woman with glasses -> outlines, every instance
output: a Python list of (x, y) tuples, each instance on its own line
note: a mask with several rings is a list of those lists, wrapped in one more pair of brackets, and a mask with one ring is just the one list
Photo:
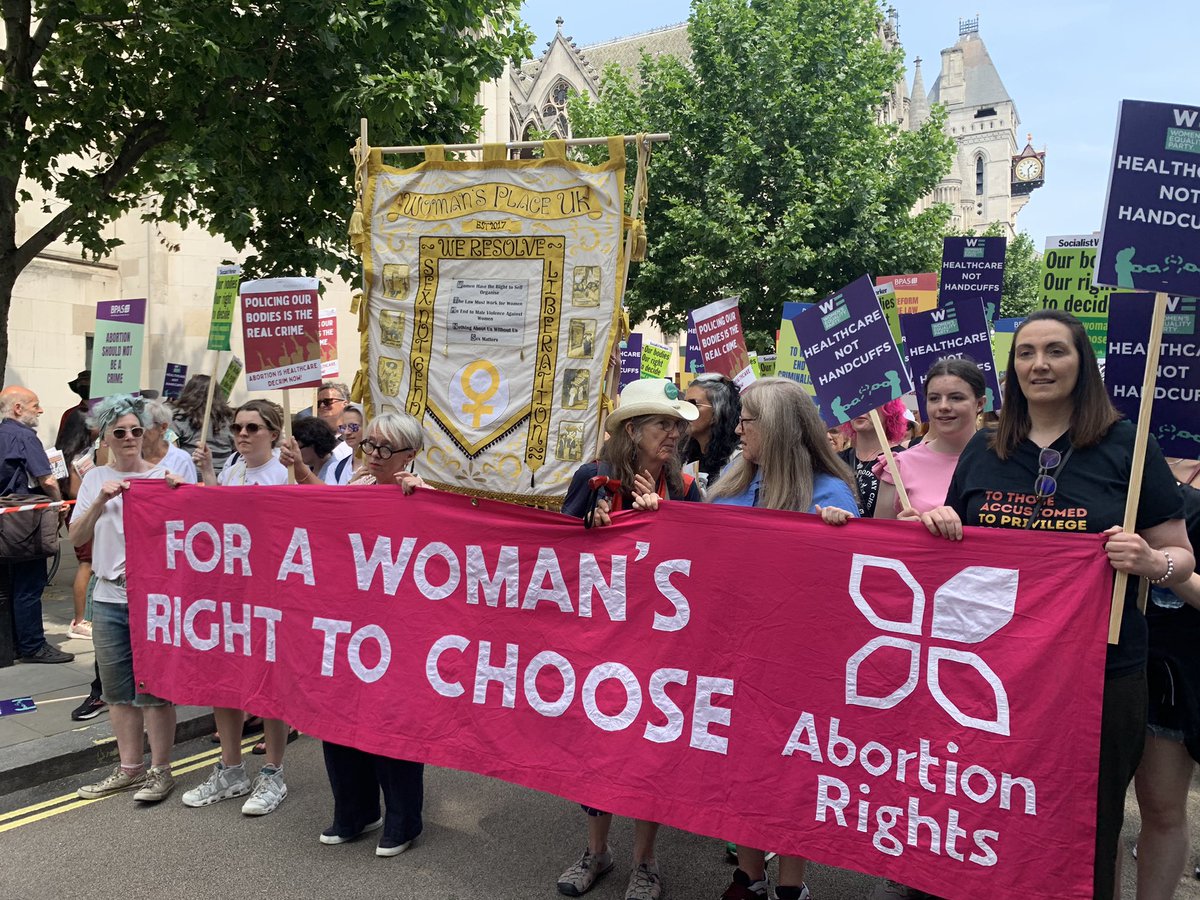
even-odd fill
[[(777, 376), (753, 382), (742, 394), (738, 433), (742, 442), (742, 451), (723, 474), (719, 483), (709, 492), (708, 502), (715, 504), (817, 513), (829, 524), (843, 525), (859, 508), (852, 473), (831, 447), (825, 427), (813, 402), (797, 383)], [(762, 849), (738, 846), (736, 854), (738, 866), (722, 900), (754, 900), (767, 897), (766, 854)], [(780, 856), (779, 882), (773, 895), (780, 900), (806, 900), (810, 895), (805, 883), (806, 860), (800, 856)], [(647, 503), (640, 497), (639, 507)]]
[(364, 436), (364, 428), (365, 422), (362, 410), (355, 406), (347, 406), (344, 410), (338, 425), (338, 433), (343, 443), (350, 448), (352, 461), (351, 466), (357, 469), (364, 461), (360, 450), (360, 446)]
[(936, 361), (926, 375), (924, 384), (929, 431), (921, 442), (896, 455), (895, 459), (911, 508), (903, 511), (892, 476), (883, 458), (877, 461), (873, 469), (878, 482), (878, 494), (873, 518), (910, 518), (944, 504), (947, 490), (960, 455), (977, 430), (977, 421), (985, 403), (986, 385), (980, 368), (970, 359), (949, 358)]
[(698, 462), (701, 486), (704, 490), (715, 484), (720, 474), (738, 447), (737, 426), (741, 408), (739, 391), (733, 381), (726, 376), (714, 373), (705, 373), (697, 376), (685, 392), (684, 400), (696, 407), (699, 416), (688, 424), (683, 452), (684, 463)]
[[(164, 478), (168, 473), (164, 467), (147, 462), (142, 455), (144, 432), (149, 422), (142, 400), (126, 395), (118, 395), (102, 400), (91, 417), (109, 454), (108, 463), (91, 468), (82, 480), (70, 526), (70, 539), (76, 547), (92, 542), (92, 568), (97, 579), (93, 595), (93, 641), (104, 701), (108, 704), (120, 762), (103, 780), (78, 788), (79, 797), (94, 799), (133, 789), (135, 801), (157, 802), (166, 798), (175, 787), (169, 754), (175, 738), (176, 708), (167, 701), (136, 689), (126, 588), (126, 549), (123, 525), (123, 494), (135, 479)], [(144, 767), (143, 728), (149, 740), (151, 755), (150, 770)]]
[[(239, 709), (213, 708), (221, 746), (221, 757), (206, 781), (183, 795), (183, 805), (195, 808), (250, 794), (242, 807), (243, 815), (264, 816), (275, 810), (287, 795), (283, 766), (284, 751), (289, 738), (289, 726), (280, 719), (265, 719), (263, 723), (266, 761), (253, 783), (244, 768), (241, 741), (245, 713)], [(193, 456), (204, 484), (228, 486), (279, 485), (288, 484), (287, 468), (275, 457), (274, 450), (283, 429), (283, 410), (274, 402), (258, 399), (247, 402), (236, 410), (231, 428), (238, 457), (229, 461), (218, 476), (214, 474), (210, 448), (206, 445), (197, 448)]]
[[(1087, 332), (1077, 318), (1052, 309), (1032, 313), (1016, 331), (1008, 362), (1004, 403), (996, 429), (978, 433), (963, 450), (944, 505), (920, 516), (929, 531), (954, 540), (963, 540), (962, 525), (987, 525), (1106, 534), (1105, 550), (1114, 569), (1133, 575), (1128, 582), (1119, 642), (1108, 647), (1103, 701), (1095, 857), (1094, 896), (1113, 897), (1126, 791), (1142, 755), (1147, 717), (1147, 624), (1137, 605), (1138, 576), (1168, 588), (1187, 580), (1195, 564), (1184, 521), (1181, 493), (1153, 437), (1147, 447), (1135, 531), (1127, 534), (1121, 527), (1131, 471), (1135, 428), (1123, 420), (1108, 399)], [(1094, 600), (1107, 605), (1107, 595)]]
[[(634, 496), (644, 493), (671, 500), (700, 501), (701, 495), (695, 480), (681, 472), (678, 443), (685, 426), (699, 417), (697, 407), (681, 398), (675, 385), (667, 379), (642, 379), (628, 384), (621, 393), (619, 405), (604, 421), (608, 437), (597, 460), (581, 465), (574, 473), (561, 512), (602, 526), (610, 523), (610, 514), (619, 502), (623, 509), (632, 508)], [(585, 806), (588, 817), (588, 844), (578, 860), (558, 876), (557, 891), (568, 896), (581, 896), (615, 866), (608, 842), (613, 814)], [(662, 894), (662, 884), (654, 849), (659, 823), (635, 820), (633, 868), (625, 896), (627, 900), (655, 900)], [(589, 484), (596, 476), (605, 476), (609, 483), (595, 496)]]
[[(383, 832), (375, 851), (378, 857), (392, 857), (405, 852), (422, 830), (423, 784), (423, 764), (379, 755), (324, 740), (323, 749), (326, 769), (334, 799), (334, 821), (320, 836), (320, 843), (330, 845), (342, 844), (381, 828)], [(409, 467), (423, 446), (423, 435), (419, 421), (405, 413), (384, 413), (371, 419), (362, 445), (369, 466), (351, 484), (399, 487), (406, 496), (425, 483)], [(380, 790), (384, 797), (384, 811), (381, 817)]]

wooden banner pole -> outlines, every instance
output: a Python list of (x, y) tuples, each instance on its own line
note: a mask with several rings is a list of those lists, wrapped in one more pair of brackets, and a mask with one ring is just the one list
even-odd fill
[(895, 488), (903, 509), (910, 507), (910, 502), (891, 448), (890, 443), (877, 409), (871, 409), (869, 416), (884, 454), (888, 470), (894, 481)]
[[(1159, 291), (1155, 296), (1153, 316), (1147, 347), (1146, 365), (1139, 403), (1139, 409), (1129, 487), (1123, 522), (1124, 531), (1130, 533), (1136, 531), (1137, 511), (1140, 499), (1141, 485), (1149, 433), (1151, 414), (1167, 306), (1167, 294)], [(1115, 577), (1111, 604), (1108, 643), (1113, 644), (1118, 642), (1121, 627), (1128, 573), (1118, 570)]]
[(212, 408), (217, 380), (217, 373), (219, 362), (220, 350), (215, 352), (211, 374), (210, 373), (204, 417), (198, 445), (202, 447), (206, 445), (210, 425)]
[[(282, 392), (283, 424), (283, 433), (282, 442), (286, 444), (290, 442), (292, 437), (292, 417), (289, 390), (284, 388)], [(288, 484), (296, 484), (293, 466), (287, 466), (288, 478)], [(316, 410), (314, 406), (314, 415), (316, 415)]]

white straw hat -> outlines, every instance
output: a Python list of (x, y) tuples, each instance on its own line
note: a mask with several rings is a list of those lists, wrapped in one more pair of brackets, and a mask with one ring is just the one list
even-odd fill
[(611, 434), (621, 422), (638, 416), (651, 415), (663, 415), (688, 421), (693, 421), (698, 418), (699, 412), (695, 405), (683, 400), (679, 390), (671, 380), (660, 379), (641, 379), (626, 386), (621, 392), (618, 408), (609, 414), (605, 422), (605, 430)]

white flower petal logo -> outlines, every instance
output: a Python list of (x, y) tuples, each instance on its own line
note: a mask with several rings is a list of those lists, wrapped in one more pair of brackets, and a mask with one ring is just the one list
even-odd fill
[[(928, 638), (976, 645), (1002, 630), (1012, 619), (1017, 598), (1018, 570), (979, 566), (965, 567), (934, 592), (932, 618)], [(931, 695), (953, 720), (966, 727), (1003, 735), (1010, 734), (1010, 711), (1006, 690), (1000, 678), (982, 658), (974, 652), (935, 645), (928, 647), (926, 683)], [(875, 628), (885, 632), (923, 637), (926, 592), (900, 560), (863, 554), (854, 554), (848, 590), (855, 605)], [(846, 661), (846, 703), (881, 709), (893, 708), (914, 692), (920, 679), (922, 644), (908, 639), (883, 635), (872, 638)], [(908, 657), (907, 671), (898, 687), (881, 697), (859, 692), (859, 670), (872, 655), (884, 648), (904, 651)], [(967, 713), (947, 693), (941, 676), (960, 666), (971, 668), (992, 691), (995, 715), (989, 719)], [(879, 578), (874, 582), (890, 585), (883, 599), (894, 602), (899, 595), (910, 614), (907, 618), (890, 618), (880, 614), (863, 590), (863, 575), (869, 568), (894, 573), (892, 578)], [(894, 654), (887, 654), (873, 667), (878, 671)]]

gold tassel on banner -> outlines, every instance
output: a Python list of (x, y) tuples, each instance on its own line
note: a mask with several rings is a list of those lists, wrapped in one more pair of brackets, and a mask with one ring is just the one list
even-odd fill
[(641, 262), (645, 260), (647, 249), (647, 236), (644, 221), (645, 211), (648, 198), (648, 190), (647, 173), (652, 144), (644, 133), (637, 135), (637, 170), (635, 178), (634, 197), (632, 212), (634, 217), (629, 223), (630, 233), (630, 261)]
[(348, 231), (349, 243), (354, 253), (362, 259), (367, 247), (367, 239), (363, 209), (365, 177), (369, 156), (367, 149), (362, 139), (356, 142), (355, 163), (355, 205), (350, 219)]

